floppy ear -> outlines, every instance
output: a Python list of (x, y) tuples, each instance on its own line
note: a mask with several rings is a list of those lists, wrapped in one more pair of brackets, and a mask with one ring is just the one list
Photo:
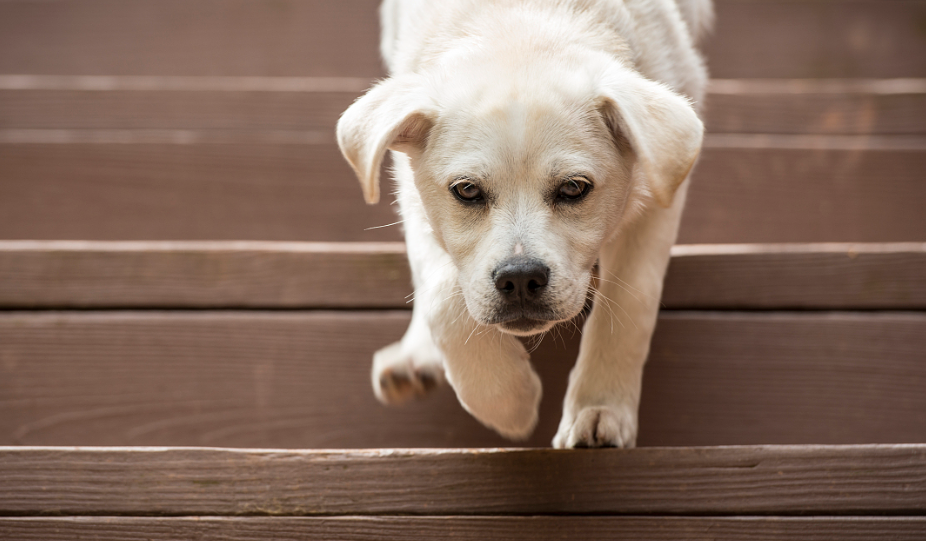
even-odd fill
[(619, 145), (628, 143), (636, 157), (634, 176), (642, 173), (646, 184), (659, 204), (664, 207), (671, 206), (674, 193), (690, 172), (700, 152), (703, 136), (703, 125), (689, 101), (663, 85), (649, 80), (630, 70), (622, 67), (610, 71), (605, 82), (600, 111)]
[(434, 110), (432, 102), (427, 97), (420, 77), (405, 76), (389, 79), (377, 85), (356, 101), (343, 113), (337, 125), (337, 140), (342, 153), (352, 167), (360, 181), (366, 202), (372, 205), (380, 200), (379, 180), (381, 163), (387, 148), (409, 153), (422, 150), (429, 132), (433, 124)]

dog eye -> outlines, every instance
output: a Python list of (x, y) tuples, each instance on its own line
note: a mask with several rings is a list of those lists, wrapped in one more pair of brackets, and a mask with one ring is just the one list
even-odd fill
[(476, 202), (483, 199), (483, 194), (480, 188), (476, 185), (470, 182), (461, 182), (452, 186), (451, 190), (458, 199), (465, 202)]
[(563, 183), (560, 187), (558, 193), (558, 198), (569, 200), (577, 200), (587, 195), (591, 187), (590, 183), (582, 179), (572, 178)]

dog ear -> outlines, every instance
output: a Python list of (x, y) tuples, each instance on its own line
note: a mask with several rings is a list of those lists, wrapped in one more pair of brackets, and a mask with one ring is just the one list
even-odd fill
[(646, 79), (637, 73), (625, 68), (611, 70), (607, 76), (599, 109), (620, 148), (629, 145), (636, 158), (633, 175), (643, 174), (644, 181), (659, 204), (666, 208), (671, 206), (675, 191), (685, 179), (692, 168), (699, 154), (703, 137), (703, 125), (694, 110), (690, 101), (661, 84)]
[(366, 94), (357, 100), (343, 113), (337, 125), (337, 140), (342, 153), (353, 169), (360, 181), (366, 202), (375, 205), (380, 199), (379, 177), (381, 165), (387, 148), (411, 154), (422, 150), (434, 119), (432, 102), (427, 98), (423, 83), (418, 76), (408, 76), (388, 79), (371, 88)]

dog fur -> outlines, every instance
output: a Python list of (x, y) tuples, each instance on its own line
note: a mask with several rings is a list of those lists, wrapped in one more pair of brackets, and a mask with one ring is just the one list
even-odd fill
[[(360, 98), (342, 115), (337, 131), (340, 148), (359, 178), (368, 204), (380, 200), (379, 173), (386, 150), (390, 149), (415, 289), (413, 319), (402, 340), (375, 353), (372, 376), (376, 397), (388, 404), (425, 394), (434, 384), (449, 381), (466, 411), (511, 440), (527, 438), (536, 425), (542, 386), (518, 337), (541, 333), (580, 314), (590, 291), (596, 300), (584, 327), (578, 360), (571, 373), (555, 447), (635, 446), (642, 372), (656, 321), (663, 278), (684, 205), (688, 176), (701, 148), (703, 126), (697, 114), (708, 76), (695, 44), (712, 22), (711, 0), (386, 0), (382, 5), (382, 51), (391, 75)], [(598, 287), (592, 287), (592, 271), (598, 263)], [(527, 283), (524, 273), (542, 277)], [(509, 274), (523, 281), (504, 282)]]

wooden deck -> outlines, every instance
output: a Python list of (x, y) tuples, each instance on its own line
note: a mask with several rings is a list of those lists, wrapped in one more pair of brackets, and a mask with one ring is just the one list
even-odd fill
[(400, 337), (409, 319), (410, 282), (398, 225), (391, 205), (367, 207), (331, 133), (339, 114), (383, 72), (377, 53), (376, 0), (75, 0), (52, 2), (0, 1), (0, 540), (500, 539), (769, 540), (926, 540), (926, 120), (926, 0), (717, 0), (717, 30), (704, 46), (711, 73), (705, 119), (709, 130), (670, 267), (658, 326), (644, 380), (638, 450), (549, 450), (579, 338), (569, 327), (546, 338), (531, 355), (545, 386), (537, 432), (517, 450), (467, 415), (447, 388), (424, 401), (389, 409), (376, 402), (368, 385), (371, 352)]

